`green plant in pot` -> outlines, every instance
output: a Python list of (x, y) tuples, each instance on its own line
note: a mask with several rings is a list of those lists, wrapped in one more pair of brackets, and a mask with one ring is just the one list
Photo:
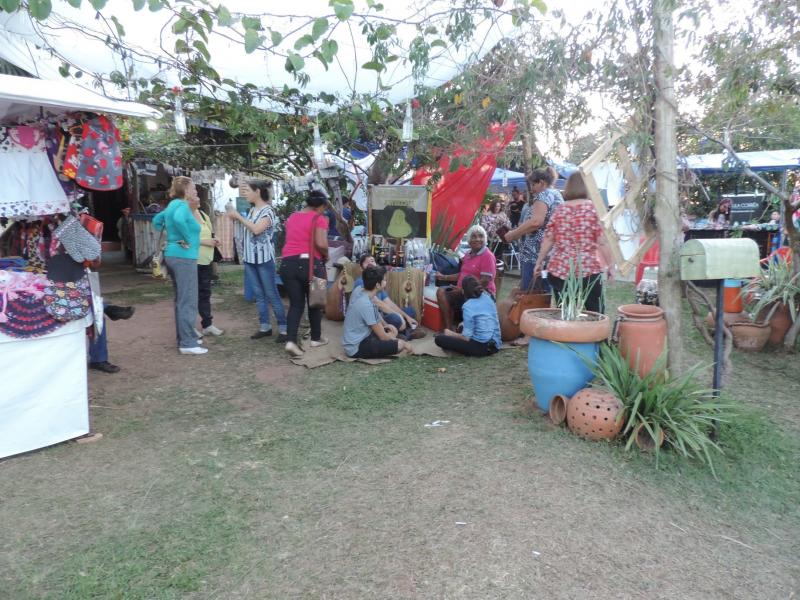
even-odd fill
[(700, 459), (713, 470), (712, 452), (723, 452), (718, 444), (709, 436), (716, 422), (728, 422), (735, 416), (734, 407), (715, 398), (711, 390), (703, 388), (696, 383), (695, 377), (701, 366), (696, 367), (679, 376), (673, 376), (658, 367), (644, 377), (640, 376), (635, 367), (631, 367), (615, 346), (603, 345), (600, 349), (598, 359), (592, 370), (598, 384), (608, 389), (623, 403), (624, 411), (617, 417), (625, 420), (622, 436), (627, 438), (625, 449), (631, 449), (634, 444), (643, 449), (656, 451), (656, 457), (664, 443), (685, 457)]
[(520, 323), (520, 330), (531, 338), (528, 348), (528, 366), (538, 405), (543, 412), (548, 413), (551, 399), (558, 394), (569, 398), (586, 386), (593, 376), (591, 370), (580, 357), (593, 364), (596, 358), (599, 343), (610, 335), (611, 325), (609, 318), (602, 314), (584, 310), (586, 300), (592, 288), (585, 284), (579, 269), (572, 263), (561, 294), (558, 308), (531, 309), (524, 311)]
[(780, 345), (792, 323), (798, 318), (798, 309), (800, 309), (800, 272), (794, 273), (790, 264), (782, 259), (769, 261), (760, 276), (750, 281), (744, 290), (747, 310), (754, 322), (768, 324), (771, 330), (768, 340), (769, 345)]

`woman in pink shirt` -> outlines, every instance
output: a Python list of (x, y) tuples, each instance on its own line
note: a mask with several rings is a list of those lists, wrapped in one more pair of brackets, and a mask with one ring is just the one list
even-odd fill
[[(288, 314), (286, 351), (293, 356), (301, 356), (303, 352), (298, 343), (298, 330), (303, 311), (308, 302), (310, 256), (313, 251), (313, 268), (315, 277), (326, 277), (324, 264), (328, 255), (328, 244), (327, 240), (328, 220), (323, 214), (327, 203), (326, 197), (320, 191), (310, 191), (307, 196), (305, 208), (292, 214), (285, 223), (286, 237), (282, 252), (280, 275), (289, 297), (290, 305)], [(329, 341), (321, 337), (322, 309), (308, 307), (308, 314), (311, 330), (310, 347), (326, 345)]]
[(470, 250), (461, 260), (461, 266), (458, 274), (448, 275), (439, 275), (436, 281), (455, 281), (457, 285), (437, 288), (437, 300), (445, 329), (453, 329), (453, 322), (456, 311), (460, 311), (465, 301), (462, 285), (464, 278), (470, 275), (475, 277), (481, 284), (482, 288), (488, 292), (494, 300), (496, 296), (496, 289), (495, 280), (497, 264), (496, 258), (487, 245), (487, 236), (486, 231), (481, 225), (475, 225), (468, 230), (467, 235)]

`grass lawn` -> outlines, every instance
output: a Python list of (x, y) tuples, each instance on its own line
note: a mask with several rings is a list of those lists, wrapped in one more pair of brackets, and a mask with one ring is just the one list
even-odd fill
[[(616, 444), (587, 442), (549, 424), (534, 408), (524, 349), (507, 350), (487, 359), (412, 357), (377, 366), (337, 363), (310, 371), (293, 366), (273, 341), (248, 339), (256, 324), (255, 309), (239, 296), (241, 272), (227, 269), (216, 292), (215, 315), (228, 334), (206, 342), (212, 350), (204, 357), (178, 357), (172, 346), (170, 289), (160, 285), (112, 295), (114, 303), (136, 302), (135, 318), (111, 325), (111, 359), (124, 367), (119, 375), (90, 374), (92, 428), (105, 436), (94, 444), (68, 443), (0, 462), (0, 599), (340, 598), (790, 598), (800, 593), (800, 462), (800, 372), (797, 355), (734, 353), (735, 370), (725, 395), (741, 407), (741, 417), (720, 431), (725, 456), (716, 459), (717, 480), (706, 469), (664, 451), (657, 466), (652, 456), (625, 452)], [(700, 363), (711, 361), (711, 349), (687, 326), (687, 353)], [(632, 285), (619, 283), (608, 294), (611, 306), (632, 300)], [(441, 427), (425, 427), (435, 420), (449, 421)]]

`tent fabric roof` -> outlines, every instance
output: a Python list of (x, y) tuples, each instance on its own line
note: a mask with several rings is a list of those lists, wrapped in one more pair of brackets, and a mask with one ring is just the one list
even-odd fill
[[(786, 150), (775, 150), (738, 153), (739, 158), (747, 163), (753, 171), (779, 171), (800, 169), (800, 149), (788, 149)], [(705, 173), (737, 171), (723, 168), (724, 154), (704, 154), (700, 155), (691, 155), (679, 160), (679, 167)]]
[(160, 112), (148, 106), (132, 102), (112, 100), (82, 87), (73, 84), (65, 80), (48, 80), (0, 74), (0, 119), (15, 118), (36, 115), (40, 106), (48, 108), (64, 110), (81, 110), (147, 118), (157, 118), (161, 116)]

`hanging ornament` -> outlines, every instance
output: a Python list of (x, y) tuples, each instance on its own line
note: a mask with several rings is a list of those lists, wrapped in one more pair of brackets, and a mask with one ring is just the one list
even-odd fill
[(174, 118), (175, 130), (177, 134), (182, 136), (186, 134), (187, 130), (186, 118), (182, 108), (182, 103), (180, 95), (181, 91), (179, 89), (176, 93), (175, 103)]
[(314, 124), (313, 141), (313, 154), (314, 160), (318, 168), (321, 168), (323, 166), (325, 158), (320, 134), (318, 124)]
[(503, 189), (508, 187), (508, 171), (504, 169), (503, 168), (502, 185)]
[(481, 104), (484, 109), (488, 108), (489, 104), (490, 106), (491, 101), (490, 97), (486, 96), (482, 101)]
[(406, 110), (405, 117), (403, 122), (402, 137), (402, 141), (407, 142), (411, 142), (413, 139), (413, 122), (412, 107), (410, 101), (408, 101), (406, 106)]

